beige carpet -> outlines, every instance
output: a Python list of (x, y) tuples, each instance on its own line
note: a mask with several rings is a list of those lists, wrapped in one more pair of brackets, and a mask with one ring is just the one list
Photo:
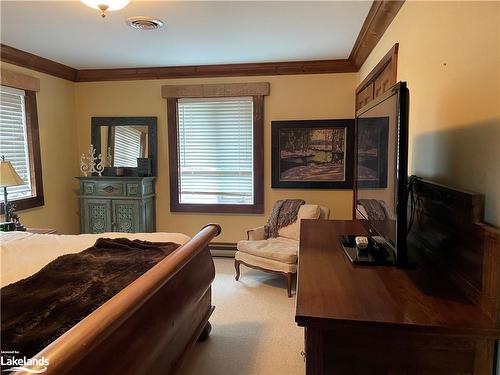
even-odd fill
[(216, 308), (210, 320), (213, 328), (209, 339), (203, 343), (197, 343), (188, 355), (180, 372), (183, 375), (290, 375), (305, 373), (305, 364), (300, 353), (303, 349), (303, 330), (294, 323), (295, 305), (295, 296), (288, 298), (286, 292), (286, 283), (285, 278), (240, 266), (242, 270), (240, 281), (234, 281), (233, 258), (214, 258), (216, 269), (216, 277), (213, 286), (213, 300)]

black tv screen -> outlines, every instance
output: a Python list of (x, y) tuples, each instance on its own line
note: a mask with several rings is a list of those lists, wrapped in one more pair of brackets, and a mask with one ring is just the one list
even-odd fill
[(355, 193), (355, 210), (356, 218), (361, 220), (367, 228), (371, 236), (380, 236), (384, 238), (388, 249), (394, 253), (396, 264), (403, 265), (407, 262), (406, 235), (407, 221), (406, 209), (407, 201), (408, 127), (408, 107), (409, 93), (405, 82), (400, 82), (359, 110), (356, 115)]

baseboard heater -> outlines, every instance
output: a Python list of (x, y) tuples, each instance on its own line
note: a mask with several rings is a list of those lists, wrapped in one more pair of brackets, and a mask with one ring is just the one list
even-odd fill
[(220, 242), (211, 242), (209, 245), (209, 249), (213, 257), (234, 257), (234, 255), (237, 250), (236, 243)]

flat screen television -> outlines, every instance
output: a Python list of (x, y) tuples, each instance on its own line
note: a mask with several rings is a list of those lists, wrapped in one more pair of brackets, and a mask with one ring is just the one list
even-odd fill
[(370, 235), (370, 245), (383, 252), (383, 256), (373, 257), (372, 262), (385, 264), (389, 263), (404, 267), (407, 263), (407, 185), (409, 92), (405, 82), (400, 82), (356, 112), (354, 214), (363, 223)]

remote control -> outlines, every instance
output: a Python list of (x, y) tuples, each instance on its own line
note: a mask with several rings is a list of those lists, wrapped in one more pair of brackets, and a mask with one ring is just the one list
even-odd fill
[(357, 248), (362, 249), (366, 249), (368, 246), (368, 242), (369, 244), (367, 237), (361, 236), (356, 236), (355, 240), (356, 246)]
[(384, 237), (380, 236), (372, 236), (371, 238), (376, 244), (381, 245), (385, 245), (386, 243), (386, 241)]

